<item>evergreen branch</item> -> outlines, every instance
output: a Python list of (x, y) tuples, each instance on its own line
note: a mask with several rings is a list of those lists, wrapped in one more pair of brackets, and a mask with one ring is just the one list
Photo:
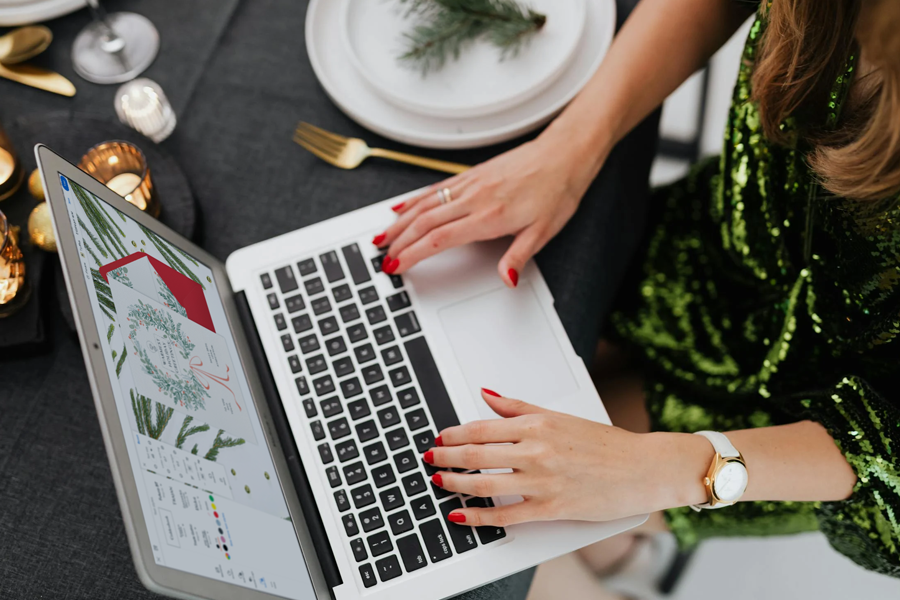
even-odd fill
[(107, 332), (107, 338), (108, 344), (110, 341), (115, 329), (115, 325), (114, 324), (110, 324), (110, 325)]
[(100, 247), (100, 244), (93, 234), (87, 226), (83, 221), (78, 215), (77, 220), (81, 228), (87, 233), (89, 238), (93, 244), (97, 247), (103, 257), (105, 258), (109, 255)]
[(159, 403), (155, 403), (156, 409), (156, 424), (150, 431), (150, 437), (156, 439), (160, 438), (165, 428), (168, 424), (174, 412), (174, 408), (169, 408)]
[(103, 313), (109, 320), (114, 322), (116, 320), (114, 315), (109, 312), (105, 307), (102, 306), (100, 307)]
[(86, 248), (98, 267), (101, 267), (103, 263), (101, 262), (92, 249), (89, 245), (85, 244)]
[(116, 374), (118, 378), (120, 376), (121, 370), (127, 355), (127, 349), (123, 343), (123, 349), (119, 360), (116, 366)]
[(225, 432), (220, 429), (214, 441), (213, 445), (206, 454), (204, 458), (211, 461), (215, 461), (220, 449), (237, 446), (244, 444), (245, 440), (241, 438), (221, 437)]
[[(181, 448), (186, 440), (189, 436), (209, 430), (210, 426), (206, 424), (191, 427), (190, 425), (193, 420), (193, 416), (187, 416), (182, 424), (182, 425), (176, 440), (176, 447)], [(196, 444), (194, 448), (196, 449)]]
[(206, 288), (200, 280), (174, 253), (168, 243), (146, 228), (142, 224), (140, 227), (150, 241), (157, 249), (160, 253), (165, 261), (173, 268), (196, 282), (205, 290)]
[(196, 455), (198, 454), (198, 445), (196, 444), (192, 447), (191, 454)]
[(131, 388), (130, 392), (132, 408), (135, 416), (139, 433), (146, 435), (146, 427), (144, 418), (139, 399), (135, 397), (135, 392)]

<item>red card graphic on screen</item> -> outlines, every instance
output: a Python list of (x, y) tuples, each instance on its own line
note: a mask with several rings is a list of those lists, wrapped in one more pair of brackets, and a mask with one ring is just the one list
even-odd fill
[[(108, 274), (112, 271), (116, 271), (113, 275), (118, 281), (165, 304), (177, 312), (181, 312), (188, 319), (214, 332), (215, 331), (202, 286), (198, 283), (162, 262), (143, 252), (138, 252), (102, 266), (99, 273), (109, 282)], [(154, 281), (154, 273), (158, 278), (162, 281)]]

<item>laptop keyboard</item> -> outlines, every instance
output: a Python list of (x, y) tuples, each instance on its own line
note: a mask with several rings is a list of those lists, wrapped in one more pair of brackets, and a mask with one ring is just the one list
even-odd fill
[(505, 530), (497, 527), (471, 527), (449, 523), (445, 517), (456, 508), (493, 506), (490, 499), (462, 496), (434, 486), (429, 479), (438, 469), (421, 461), (422, 453), (434, 446), (435, 432), (460, 424), (400, 276), (381, 273), (382, 255), (366, 260), (355, 243), (261, 274), (260, 278), (307, 423), (318, 449), (319, 466), (341, 517), (346, 545), (358, 566), (362, 585), (369, 588), (506, 537)]

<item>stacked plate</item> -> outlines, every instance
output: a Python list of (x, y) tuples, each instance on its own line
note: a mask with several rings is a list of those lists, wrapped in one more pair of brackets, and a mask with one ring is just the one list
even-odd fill
[(73, 12), (87, 5), (86, 0), (0, 0), (0, 26), (14, 26), (45, 21)]
[(330, 97), (347, 115), (369, 129), (397, 141), (430, 148), (470, 148), (506, 141), (539, 127), (556, 115), (590, 79), (611, 44), (615, 27), (615, 0), (530, 0), (527, 5), (548, 17), (545, 25), (517, 55), (501, 61), (499, 50), (482, 40), (469, 45), (455, 61), (451, 56), (442, 69), (425, 75), (397, 59), (404, 49), (404, 35), (414, 24), (399, 0), (310, 0), (306, 23), (306, 46), (315, 74)]

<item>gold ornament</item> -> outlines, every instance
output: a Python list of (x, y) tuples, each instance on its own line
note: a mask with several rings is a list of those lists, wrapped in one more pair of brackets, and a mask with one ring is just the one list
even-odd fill
[(31, 195), (40, 202), (44, 201), (45, 197), (39, 169), (35, 169), (28, 178), (28, 188)]
[(57, 252), (57, 246), (52, 224), (49, 206), (46, 202), (42, 202), (35, 207), (31, 213), (28, 220), (28, 229), (31, 240), (34, 244), (43, 250), (50, 252)]

